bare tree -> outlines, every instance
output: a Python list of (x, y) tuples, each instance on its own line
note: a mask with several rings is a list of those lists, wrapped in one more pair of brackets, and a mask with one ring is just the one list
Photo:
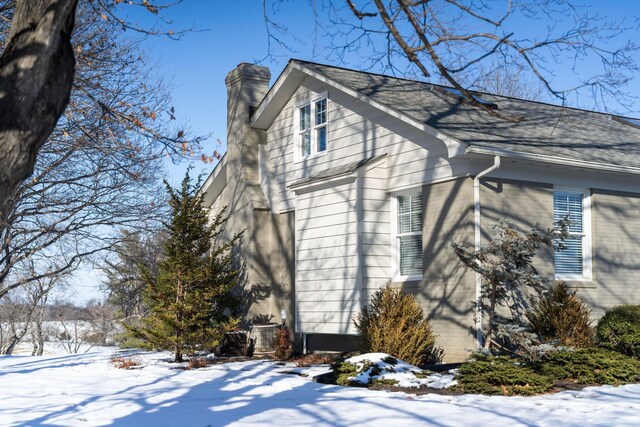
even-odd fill
[[(17, 345), (30, 333), (34, 348), (33, 355), (41, 355), (44, 347), (44, 337), (42, 329), (43, 318), (50, 293), (54, 286), (65, 279), (65, 275), (51, 275), (31, 282), (26, 286), (14, 290), (3, 298), (0, 307), (0, 353), (9, 355), (13, 353)], [(34, 262), (25, 263), (26, 269), (18, 273), (30, 278), (35, 275), (36, 268)]]
[(161, 259), (165, 237), (164, 233), (159, 230), (149, 234), (135, 233), (128, 230), (122, 230), (123, 238), (117, 246), (111, 259), (106, 259), (104, 269), (106, 277), (104, 287), (108, 294), (107, 301), (119, 309), (119, 316), (126, 322), (129, 318), (139, 318), (147, 314), (148, 308), (144, 303), (142, 295), (147, 283), (143, 271), (150, 277), (156, 278), (158, 274), (158, 263)]
[(472, 76), (468, 75), (461, 78), (461, 84), (471, 90), (476, 91), (522, 99), (541, 101), (549, 100), (544, 86), (539, 80), (532, 78), (521, 68), (513, 67), (495, 66), (487, 70), (483, 68), (478, 76)]
[[(313, 37), (314, 43), (324, 39), (330, 41), (319, 48), (314, 44), (314, 51), (324, 51), (328, 59), (344, 62), (353, 57), (359, 64), (397, 74), (418, 76), (428, 79), (442, 79), (460, 92), (469, 103), (490, 113), (516, 122), (524, 118), (510, 116), (478, 101), (469, 89), (468, 84), (503, 67), (519, 69), (523, 76), (540, 82), (549, 96), (563, 104), (577, 101), (572, 95), (588, 92), (595, 108), (608, 109), (610, 101), (624, 108), (629, 108), (634, 100), (627, 92), (627, 84), (638, 70), (637, 56), (638, 46), (630, 40), (617, 37), (628, 31), (635, 31), (635, 26), (609, 21), (570, 0), (508, 0), (500, 1), (478, 0), (371, 0), (362, 2), (327, 0), (322, 2), (309, 2), (312, 9), (314, 34), (323, 33), (323, 37)], [(292, 48), (296, 41), (288, 31), (286, 25), (278, 21), (278, 13), (287, 6), (283, 1), (264, 2), (265, 20), (271, 52)], [(574, 83), (562, 88), (554, 78), (557, 67), (569, 68), (576, 76)]]
[(32, 173), (38, 151), (53, 129), (68, 103), (74, 72), (74, 55), (71, 44), (71, 37), (77, 0), (17, 0), (13, 14), (11, 28), (4, 50), (0, 58), (0, 130), (0, 203), (4, 202), (20, 183)]
[(108, 335), (114, 331), (114, 312), (113, 307), (104, 302), (99, 302), (95, 300), (90, 300), (83, 306), (79, 307), (64, 301), (59, 300), (54, 302), (51, 308), (53, 317), (58, 328), (58, 332), (57, 337), (58, 341), (69, 354), (74, 354), (80, 352), (83, 348), (85, 353), (96, 345), (102, 345), (106, 343)]
[[(47, 277), (71, 272), (82, 262), (114, 248), (121, 238), (116, 229), (123, 227), (140, 230), (164, 215), (164, 192), (160, 187), (163, 159), (167, 156), (179, 156), (197, 151), (198, 139), (188, 139), (188, 132), (175, 126), (168, 90), (146, 64), (138, 41), (114, 36), (112, 23), (95, 13), (91, 5), (82, 3), (79, 7), (73, 42), (77, 57), (77, 71), (68, 109), (42, 148), (32, 179), (24, 182), (0, 210), (0, 298), (9, 291)], [(22, 263), (34, 261), (37, 268), (32, 277), (11, 274)]]
[[(37, 154), (53, 130), (68, 104), (74, 78), (75, 64), (74, 55), (80, 55), (86, 46), (76, 44), (74, 49), (72, 42), (78, 0), (1, 0), (0, 7), (0, 30), (3, 36), (0, 65), (0, 208), (26, 178), (33, 173)], [(184, 31), (165, 30), (163, 26), (140, 27), (120, 17), (117, 11), (119, 7), (130, 6), (142, 7), (163, 23), (168, 24), (161, 12), (180, 1), (156, 2), (149, 0), (124, 2), (119, 0), (88, 0), (80, 2), (81, 7), (88, 8), (97, 16), (110, 25), (109, 31), (103, 35), (117, 41), (117, 32), (126, 29), (148, 34), (163, 34), (177, 39)], [(104, 104), (104, 111), (113, 114), (115, 110)], [(153, 133), (148, 129), (140, 128), (142, 132)], [(125, 120), (132, 117), (120, 116)], [(132, 125), (140, 125), (134, 121)]]
[(24, 298), (20, 295), (8, 295), (0, 305), (0, 353), (8, 355), (12, 354), (15, 348), (26, 334), (31, 323), (31, 317), (33, 312)]

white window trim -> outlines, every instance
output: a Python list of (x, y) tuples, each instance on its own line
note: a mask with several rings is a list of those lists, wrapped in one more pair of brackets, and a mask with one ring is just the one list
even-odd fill
[[(398, 196), (403, 196), (422, 191), (422, 187), (415, 187), (390, 194), (390, 200), (391, 243), (391, 254), (392, 262), (391, 266), (392, 278), (392, 282), (396, 282), (419, 281), (423, 279), (423, 274), (417, 275), (401, 275), (400, 271), (400, 240), (398, 237)], [(424, 215), (423, 218), (423, 225), (422, 229), (424, 230)], [(424, 213), (424, 205), (422, 208)], [(423, 231), (419, 234), (423, 235)]]
[(555, 274), (555, 280), (575, 281), (592, 281), (593, 277), (592, 264), (593, 264), (592, 249), (592, 239), (591, 194), (590, 189), (560, 186), (554, 186), (553, 191), (560, 191), (578, 193), (583, 193), (583, 222), (582, 226), (583, 230), (582, 248), (583, 260), (583, 271), (582, 275), (570, 274)]
[[(329, 100), (327, 91), (314, 95), (314, 96), (298, 102), (294, 106), (294, 113), (293, 117), (294, 123), (293, 129), (294, 147), (294, 163), (298, 163), (310, 159), (326, 155), (329, 149), (329, 145), (328, 141), (329, 137), (329, 123), (330, 119), (329, 114)], [(317, 148), (316, 134), (315, 130), (320, 126), (315, 125), (315, 102), (322, 99), (326, 99), (327, 103), (326, 105), (327, 119), (324, 125), (326, 132), (327, 146), (325, 150), (318, 152)], [(307, 105), (311, 105), (310, 112), (311, 154), (302, 157), (302, 148), (300, 134), (300, 109)]]

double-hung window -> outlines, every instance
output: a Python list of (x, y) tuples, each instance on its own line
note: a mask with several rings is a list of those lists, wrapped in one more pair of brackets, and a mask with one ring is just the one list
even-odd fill
[(423, 273), (422, 224), (423, 226), (422, 199), (422, 195), (420, 191), (408, 193), (398, 194), (392, 198), (394, 227), (392, 227), (394, 234), (393, 256), (394, 260), (394, 280), (419, 279)]
[(564, 242), (563, 247), (555, 252), (554, 257), (555, 273), (556, 279), (575, 280), (591, 280), (591, 250), (590, 227), (590, 197), (588, 191), (580, 191), (556, 189), (553, 196), (553, 211), (555, 224), (566, 218), (569, 222), (568, 227), (569, 236)]
[(308, 157), (326, 152), (327, 148), (327, 124), (328, 120), (327, 109), (327, 98), (325, 94), (317, 98), (298, 104), (296, 111), (297, 132), (296, 139), (296, 157), (301, 160)]

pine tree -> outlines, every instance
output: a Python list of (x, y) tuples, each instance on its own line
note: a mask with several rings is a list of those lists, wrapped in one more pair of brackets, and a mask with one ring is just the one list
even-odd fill
[(142, 326), (130, 328), (133, 333), (147, 342), (149, 347), (174, 350), (176, 363), (182, 361), (184, 354), (192, 354), (199, 349), (206, 349), (215, 346), (221, 339), (225, 325), (229, 323), (238, 308), (240, 300), (234, 291), (239, 283), (241, 272), (234, 258), (234, 249), (238, 244), (242, 233), (238, 233), (225, 243), (217, 243), (227, 220), (225, 207), (210, 223), (203, 205), (203, 194), (198, 192), (200, 182), (192, 183), (188, 171), (179, 189), (173, 189), (166, 183), (171, 211), (171, 221), (165, 225), (167, 237), (164, 247), (164, 258), (160, 261), (158, 274), (155, 278), (143, 269), (146, 285), (144, 296), (150, 314), (142, 320)]

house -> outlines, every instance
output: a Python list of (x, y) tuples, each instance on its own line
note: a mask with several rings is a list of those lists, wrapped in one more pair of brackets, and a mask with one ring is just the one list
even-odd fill
[(353, 347), (354, 316), (377, 289), (389, 282), (415, 294), (432, 324), (449, 361), (463, 360), (477, 344), (476, 331), (481, 322), (473, 306), (479, 292), (479, 278), (461, 264), (450, 247), (451, 241), (477, 246), (491, 235), (491, 226), (503, 216), (524, 229), (538, 223), (550, 227), (555, 219), (571, 215), (571, 235), (564, 252), (542, 251), (536, 262), (540, 273), (569, 282), (590, 305), (596, 318), (608, 307), (624, 303), (640, 303), (640, 120), (488, 94), (476, 94), (476, 99), (504, 115), (524, 120), (503, 120), (469, 103), (448, 87), (296, 60), (292, 60), (270, 88), (268, 68), (242, 63), (228, 74), (228, 149), (203, 186), (207, 206), (213, 214), (226, 205), (229, 210), (228, 232), (245, 229), (242, 251), (247, 264), (246, 290), (247, 318), (254, 322), (285, 321), (303, 338), (305, 350), (338, 350)]

